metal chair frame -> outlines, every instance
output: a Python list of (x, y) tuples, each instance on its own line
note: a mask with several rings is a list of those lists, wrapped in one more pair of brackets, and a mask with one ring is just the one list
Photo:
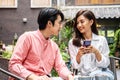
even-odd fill
[(117, 76), (116, 69), (116, 60), (119, 60), (120, 62), (120, 58), (111, 56), (109, 57), (110, 59), (110, 63), (109, 68), (114, 74), (115, 79), (113, 80), (117, 80)]
[(11, 77), (14, 78), (16, 80), (24, 80), (22, 78), (10, 72), (9, 73), (8, 66), (9, 60), (5, 58), (0, 57), (0, 79), (3, 80), (8, 80), (10, 76)]

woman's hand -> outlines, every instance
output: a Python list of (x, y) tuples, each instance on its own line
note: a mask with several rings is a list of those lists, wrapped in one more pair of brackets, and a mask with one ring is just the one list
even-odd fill
[(96, 47), (91, 46), (87, 46), (89, 47), (84, 47), (84, 53), (95, 53), (99, 51), (95, 48)]
[(86, 53), (94, 53), (98, 61), (100, 61), (102, 57), (100, 53), (96, 48), (92, 46), (87, 46), (89, 47), (84, 48)]
[(82, 56), (83, 54), (84, 56), (85, 50), (83, 46), (81, 46), (78, 51), (76, 58), (77, 63), (79, 64), (80, 63), (80, 59)]

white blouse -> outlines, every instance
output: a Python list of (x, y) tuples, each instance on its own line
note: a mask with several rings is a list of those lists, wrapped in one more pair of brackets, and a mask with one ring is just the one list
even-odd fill
[(72, 42), (73, 39), (70, 40), (68, 46), (69, 51), (71, 59), (72, 67), (76, 69), (80, 69), (79, 70), (82, 76), (83, 75), (87, 75), (91, 72), (95, 70), (108, 67), (109, 63), (110, 65), (109, 56), (109, 52), (110, 52), (108, 44), (106, 38), (104, 36), (100, 36), (93, 33), (92, 36), (91, 45), (95, 47), (97, 49), (98, 49), (101, 54), (102, 57), (101, 61), (98, 61), (96, 58), (94, 53), (88, 54), (86, 54), (81, 57), (81, 61), (79, 65), (76, 60), (76, 56), (78, 52), (79, 47), (74, 46)]

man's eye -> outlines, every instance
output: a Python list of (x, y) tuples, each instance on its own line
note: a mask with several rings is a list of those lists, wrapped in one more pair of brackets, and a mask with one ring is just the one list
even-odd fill
[(62, 24), (62, 22), (59, 22), (59, 24)]
[(61, 24), (61, 22), (58, 23)]

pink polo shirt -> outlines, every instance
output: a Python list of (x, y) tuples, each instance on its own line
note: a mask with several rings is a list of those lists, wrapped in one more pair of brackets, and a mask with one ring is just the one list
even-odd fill
[(46, 40), (43, 36), (41, 32), (38, 30), (36, 31), (25, 32), (23, 35), (22, 34), (19, 38), (14, 49), (14, 51), (9, 63), (9, 70), (15, 74), (25, 79), (26, 79), (27, 76), (34, 73), (35, 74), (40, 76), (43, 75), (50, 74), (51, 71), (53, 67), (56, 69), (60, 77), (64, 78), (62, 79), (67, 79), (67, 77), (70, 73), (71, 74), (67, 67), (66, 66), (63, 60), (58, 47), (57, 44), (50, 39)]

